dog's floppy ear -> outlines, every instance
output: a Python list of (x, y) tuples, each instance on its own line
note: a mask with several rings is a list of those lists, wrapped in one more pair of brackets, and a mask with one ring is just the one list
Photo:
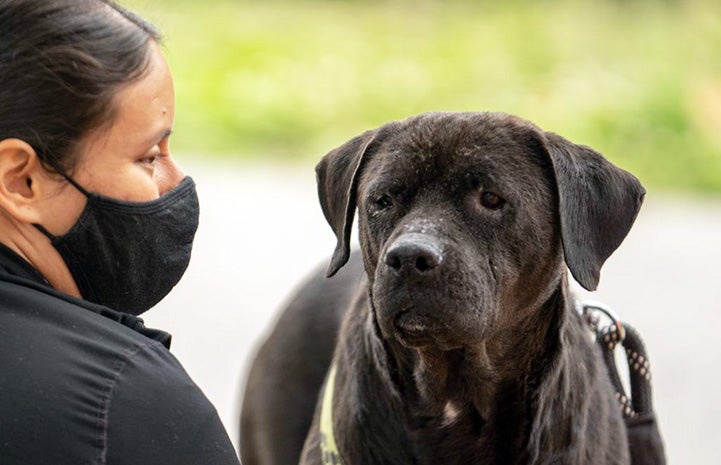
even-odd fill
[(316, 172), (319, 200), (325, 217), (337, 237), (337, 244), (327, 272), (328, 277), (333, 276), (348, 260), (350, 252), (350, 238), (356, 206), (357, 186), (363, 166), (379, 139), (379, 133), (384, 130), (385, 126), (378, 129), (367, 131), (352, 139), (325, 155), (316, 167)]
[(552, 163), (559, 195), (559, 212), (565, 261), (573, 276), (585, 289), (591, 291), (597, 289), (602, 265), (621, 243), (629, 231), (637, 216), (645, 195), (645, 189), (633, 175), (613, 165), (600, 154), (589, 147), (577, 145), (553, 133), (545, 133), (545, 144)]

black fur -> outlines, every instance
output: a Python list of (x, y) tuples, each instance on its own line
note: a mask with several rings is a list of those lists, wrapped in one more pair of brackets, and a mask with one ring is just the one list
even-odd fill
[[(289, 348), (285, 335), (295, 326), (324, 317), (336, 323), (346, 307), (340, 302), (291, 309), (262, 350), (255, 366), (266, 371), (262, 375), (252, 374), (244, 405), (259, 403), (276, 395), (257, 387), (258, 376), (302, 387), (298, 398), (269, 406), (269, 410), (308, 416), (308, 403), (316, 401), (329, 360), (313, 349), (336, 341), (333, 362), (337, 365), (333, 416), (337, 441), (344, 464), (629, 464), (625, 427), (598, 349), (574, 311), (567, 287), (564, 262), (585, 288), (596, 288), (601, 266), (626, 235), (639, 210), (645, 192), (637, 180), (587, 147), (580, 147), (514, 116), (489, 113), (430, 113), (367, 132), (326, 155), (317, 168), (321, 206), (339, 241), (328, 272), (332, 276), (348, 259), (350, 230), (357, 207), (363, 264), (366, 273), (354, 299), (344, 296), (347, 308), (341, 328), (328, 323), (327, 333), (296, 340)], [(297, 444), (298, 431), (261, 420), (262, 410), (246, 415), (244, 407), (241, 452), (245, 465), (295, 463), (289, 453), (286, 461), (260, 460), (254, 436)], [(282, 358), (297, 363), (320, 357), (313, 376), (267, 369), (267, 352), (279, 353), (273, 340), (285, 340)], [(299, 463), (320, 464), (318, 406)]]

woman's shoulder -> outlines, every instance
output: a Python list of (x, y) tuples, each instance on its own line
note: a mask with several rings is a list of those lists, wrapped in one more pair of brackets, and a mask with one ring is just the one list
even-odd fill
[(237, 455), (214, 407), (171, 354), (158, 345), (147, 345), (128, 357), (122, 371), (116, 380), (108, 403), (107, 418), (108, 431), (106, 449), (109, 463), (118, 463), (121, 458), (129, 463), (159, 464), (170, 463), (203, 463), (238, 464)]
[[(167, 442), (174, 437), (184, 437), (191, 451), (197, 448), (188, 432), (194, 429), (193, 423), (200, 421), (217, 434), (221, 433), (220, 444), (227, 438), (213, 407), (162, 343), (102, 314), (38, 289), (5, 281), (0, 281), (0, 413), (0, 438), (0, 456), (9, 464), (64, 463), (133, 463), (126, 460), (128, 442), (150, 438), (169, 453), (182, 445)], [(170, 436), (150, 434), (149, 428)], [(135, 463), (156, 463), (144, 458)], [(111, 454), (120, 454), (113, 460), (106, 460)], [(173, 463), (191, 463), (178, 460)]]
[(102, 416), (105, 400), (119, 369), (128, 355), (139, 347), (159, 344), (105, 317), (29, 284), (0, 279), (0, 364), (2, 371), (0, 378), (0, 434), (5, 440), (0, 442), (0, 458), (17, 457), (20, 463), (90, 463), (88, 457), (96, 459), (102, 451), (102, 438), (105, 433)]

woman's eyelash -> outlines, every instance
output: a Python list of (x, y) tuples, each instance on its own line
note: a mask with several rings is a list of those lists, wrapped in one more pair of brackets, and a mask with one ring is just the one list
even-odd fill
[(141, 158), (140, 161), (142, 163), (149, 164), (153, 164), (157, 161), (158, 155), (149, 155), (151, 156), (146, 156)]

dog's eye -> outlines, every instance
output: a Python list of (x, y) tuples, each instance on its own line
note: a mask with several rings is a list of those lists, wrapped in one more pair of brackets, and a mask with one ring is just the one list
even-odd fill
[(489, 191), (486, 191), (481, 194), (481, 204), (486, 208), (494, 210), (500, 209), (504, 204), (505, 200), (499, 196)]
[(394, 204), (390, 196), (386, 194), (373, 198), (372, 203), (374, 209), (379, 210), (384, 210), (391, 207)]

